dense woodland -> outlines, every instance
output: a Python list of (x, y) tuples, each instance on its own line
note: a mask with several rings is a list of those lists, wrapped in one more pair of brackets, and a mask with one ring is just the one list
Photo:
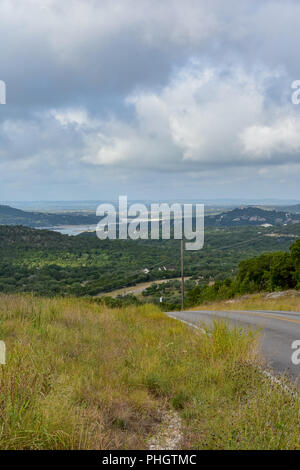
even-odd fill
[(289, 252), (279, 252), (263, 254), (257, 257), (241, 261), (236, 277), (232, 278), (228, 278), (222, 281), (217, 281), (211, 285), (206, 285), (201, 288), (199, 285), (188, 291), (187, 298), (187, 303), (194, 305), (206, 301), (228, 299), (247, 293), (264, 292), (292, 289), (300, 289), (300, 239), (293, 243)]
[[(38, 230), (20, 226), (0, 226), (0, 292), (31, 292), (44, 295), (62, 295), (93, 296), (119, 288), (132, 285), (141, 282), (175, 278), (180, 275), (180, 244), (178, 240), (109, 240), (101, 241), (93, 234), (84, 234), (77, 236), (69, 236), (46, 230)], [(233, 281), (238, 272), (239, 262), (263, 253), (287, 251), (300, 232), (300, 224), (265, 228), (263, 227), (206, 228), (204, 249), (199, 251), (185, 251), (185, 275), (191, 277), (187, 289), (187, 301), (189, 298), (189, 290), (201, 288), (209, 283), (214, 282), (216, 287)], [(178, 285), (172, 281), (167, 294), (168, 301), (175, 305), (179, 297)], [(251, 290), (256, 288), (256, 284), (251, 284)], [(272, 286), (264, 281), (264, 287)]]
[[(269, 253), (264, 253), (257, 257), (246, 259), (240, 262), (236, 276), (208, 283), (197, 281), (189, 280), (185, 282), (186, 295), (185, 302), (185, 306), (189, 307), (207, 302), (220, 300), (231, 299), (239, 295), (261, 292), (268, 292), (292, 289), (300, 289), (300, 238), (291, 245), (289, 252), (280, 251)], [(170, 310), (180, 308), (180, 300), (179, 296), (180, 286), (180, 281), (171, 281), (163, 285), (154, 284), (148, 288), (143, 292), (143, 296), (149, 300), (151, 298), (153, 303), (158, 303), (159, 296), (164, 298), (163, 308)], [(177, 289), (177, 295), (170, 296), (171, 291), (176, 292)]]

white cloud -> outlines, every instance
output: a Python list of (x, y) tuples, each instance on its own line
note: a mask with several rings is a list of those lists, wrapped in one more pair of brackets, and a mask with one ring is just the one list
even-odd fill
[(282, 116), (282, 118), (268, 125), (254, 125), (245, 129), (241, 137), (243, 144), (245, 153), (246, 153), (253, 157), (260, 157), (271, 158), (277, 155), (294, 154), (298, 157), (300, 163), (300, 118), (286, 116)]
[(7, 83), (7, 106), (0, 109), (0, 165), (6, 179), (14, 180), (19, 169), (21, 182), (43, 181), (70, 181), (75, 193), (84, 178), (107, 177), (107, 187), (118, 187), (115, 174), (127, 181), (132, 177), (147, 182), (173, 180), (173, 186), (178, 185), (177, 173), (183, 175), (182, 186), (186, 188), (191, 181), (209, 180), (220, 186), (232, 179), (245, 182), (259, 174), (261, 178), (276, 179), (283, 168), (294, 165), (294, 170), (284, 176), (287, 181), (298, 174), (295, 169), (299, 164), (300, 146), (300, 108), (290, 104), (291, 82), (300, 78), (300, 66), (296, 44), (300, 42), (300, 30), (297, 26), (300, 10), (300, 4), (292, 0), (281, 3), (276, 0), (253, 2), (249, 0), (170, 0), (166, 3), (159, 0), (70, 0), (66, 3), (59, 0), (27, 0), (1, 0), (0, 5), (1, 28), (0, 37), (1, 78)]
[(98, 166), (115, 166), (173, 172), (181, 171), (186, 173), (227, 166), (240, 166), (260, 164), (280, 164), (299, 160), (300, 144), (300, 118), (297, 114), (298, 108), (290, 104), (280, 105), (269, 96), (269, 87), (282, 77), (277, 71), (260, 70), (250, 75), (238, 65), (229, 68), (203, 67), (199, 61), (193, 60), (175, 73), (168, 84), (156, 91), (140, 90), (127, 96), (123, 104), (128, 111), (122, 119), (116, 113), (105, 118), (97, 116), (84, 107), (73, 107), (53, 108), (49, 111), (33, 115), (31, 120), (22, 121), (5, 120), (0, 127), (0, 136), (9, 141), (12, 146), (28, 156), (38, 153), (51, 155), (51, 146), (53, 154), (64, 152), (64, 158), (79, 164)]
[(169, 171), (177, 171), (179, 167), (184, 171), (189, 171), (193, 167), (199, 169), (216, 165), (251, 165), (257, 161), (278, 164), (285, 162), (288, 157), (297, 158), (300, 147), (300, 120), (294, 107), (288, 106), (283, 107), (273, 102), (268, 96), (268, 86), (278, 79), (278, 72), (260, 71), (253, 75), (249, 75), (238, 66), (226, 70), (214, 68), (202, 68), (200, 64), (194, 61), (178, 72), (167, 86), (155, 93), (146, 91), (133, 94), (126, 99), (127, 105), (133, 107), (135, 112), (135, 118), (131, 123), (121, 121), (116, 117), (108, 122), (99, 122), (100, 133), (89, 133), (87, 140), (89, 145), (84, 160), (96, 165), (114, 165), (121, 162), (142, 167), (155, 167), (160, 168), (169, 165)]
[(75, 124), (79, 126), (87, 125), (89, 121), (88, 120), (88, 114), (86, 110), (82, 109), (75, 109), (57, 110), (55, 109), (50, 111), (50, 115), (54, 117), (62, 126), (66, 126), (71, 124)]

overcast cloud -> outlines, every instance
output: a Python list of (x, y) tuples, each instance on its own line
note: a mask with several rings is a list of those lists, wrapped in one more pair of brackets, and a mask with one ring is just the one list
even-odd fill
[(0, 79), (7, 83), (7, 105), (0, 105), (0, 200), (110, 199), (125, 193), (131, 198), (163, 199), (174, 198), (299, 198), (300, 156), (300, 107), (291, 103), (291, 83), (300, 78), (300, 64), (298, 51), (300, 44), (300, 4), (296, 1), (252, 0), (168, 1), (146, 0), (23, 0), (0, 0)]

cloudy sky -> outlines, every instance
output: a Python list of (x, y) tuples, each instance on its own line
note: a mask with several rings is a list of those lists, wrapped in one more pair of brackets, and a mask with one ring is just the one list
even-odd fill
[(291, 103), (292, 82), (300, 78), (299, 50), (300, 46), (300, 2), (291, 0), (165, 0), (0, 0), (0, 77), (7, 85), (7, 105), (0, 105), (0, 200), (36, 200), (109, 199), (125, 193), (130, 198), (160, 199), (177, 198), (274, 198), (299, 199), (300, 161), (300, 106)]

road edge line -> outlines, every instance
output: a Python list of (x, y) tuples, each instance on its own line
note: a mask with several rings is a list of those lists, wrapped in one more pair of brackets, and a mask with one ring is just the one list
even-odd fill
[[(299, 398), (299, 397), (298, 393), (294, 391), (289, 387), (285, 384), (283, 383), (281, 379), (275, 376), (269, 371), (266, 369), (260, 369), (261, 373), (266, 377), (274, 384), (278, 385), (286, 392), (294, 398)], [(204, 334), (208, 334), (208, 333), (205, 329), (185, 320), (178, 318), (172, 314), (166, 313), (166, 315), (170, 318), (177, 320), (199, 331)]]

